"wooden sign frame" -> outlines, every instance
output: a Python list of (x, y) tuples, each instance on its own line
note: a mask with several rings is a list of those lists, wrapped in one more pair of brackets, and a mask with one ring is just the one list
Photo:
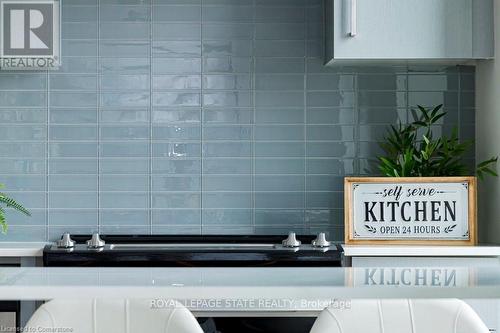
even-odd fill
[[(476, 177), (345, 177), (344, 182), (344, 189), (345, 245), (441, 245), (466, 245), (471, 246), (477, 244), (477, 181)], [(392, 185), (412, 183), (467, 183), (468, 199), (468, 239), (410, 239), (406, 238), (394, 239), (361, 239), (354, 237), (353, 204), (353, 185), (357, 183), (374, 183)]]

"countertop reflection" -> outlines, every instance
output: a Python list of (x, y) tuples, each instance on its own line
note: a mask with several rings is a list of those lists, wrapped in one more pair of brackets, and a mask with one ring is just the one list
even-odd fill
[(500, 265), (484, 267), (411, 267), (317, 268), (97, 268), (93, 267), (65, 268), (61, 267), (43, 268), (0, 268), (0, 300), (41, 300), (57, 298), (84, 298), (107, 297), (189, 299), (259, 299), (315, 301), (321, 299), (360, 298), (500, 298)]

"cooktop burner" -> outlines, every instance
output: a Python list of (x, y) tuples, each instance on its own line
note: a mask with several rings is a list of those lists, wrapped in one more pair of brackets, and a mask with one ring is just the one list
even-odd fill
[(341, 247), (326, 240), (325, 234), (321, 233), (316, 237), (308, 235), (298, 236), (291, 232), (288, 237), (276, 236), (210, 235), (206, 236), (166, 235), (74, 235), (64, 234), (58, 242), (46, 246), (44, 250), (44, 266), (168, 266), (211, 266), (242, 266), (340, 266), (341, 252)]

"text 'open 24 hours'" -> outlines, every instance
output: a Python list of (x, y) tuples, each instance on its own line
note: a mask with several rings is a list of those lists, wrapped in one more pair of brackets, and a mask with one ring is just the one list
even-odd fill
[(451, 183), (352, 183), (354, 239), (437, 239), (464, 240), (469, 238), (468, 213), (468, 183), (464, 182)]

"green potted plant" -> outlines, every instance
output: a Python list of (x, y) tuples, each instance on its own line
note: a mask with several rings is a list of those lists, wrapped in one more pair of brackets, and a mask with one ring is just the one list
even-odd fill
[(442, 111), (442, 104), (432, 108), (419, 107), (413, 111), (414, 121), (406, 124), (391, 126), (384, 140), (380, 144), (385, 153), (376, 160), (378, 170), (384, 177), (346, 177), (344, 183), (345, 243), (349, 245), (367, 244), (402, 245), (477, 245), (477, 207), (476, 176), (482, 178), (487, 175), (497, 176), (494, 166), (497, 161), (497, 156), (481, 162), (472, 171), (464, 161), (464, 155), (473, 144), (472, 140), (460, 141), (455, 128), (450, 135), (436, 136), (433, 132), (438, 121), (444, 117), (446, 113)]
[(386, 155), (378, 157), (378, 169), (384, 176), (391, 177), (438, 177), (461, 176), (476, 174), (481, 180), (486, 175), (497, 176), (497, 172), (493, 168), (499, 157), (493, 157), (478, 164), (475, 170), (469, 170), (463, 160), (463, 156), (473, 144), (473, 140), (459, 141), (456, 127), (450, 136), (433, 137), (433, 126), (447, 114), (441, 111), (442, 104), (431, 109), (420, 106), (415, 110), (411, 110), (416, 120), (408, 124), (392, 125), (384, 141), (380, 145)]
[[(30, 212), (24, 207), (13, 199), (9, 197), (5, 194), (0, 192), (0, 224), (2, 233), (4, 234), (7, 232), (8, 226), (6, 219), (5, 214), (6, 213), (5, 208), (11, 208), (24, 214), (28, 216), (31, 216)], [(0, 188), (4, 188), (4, 184), (0, 184)]]

